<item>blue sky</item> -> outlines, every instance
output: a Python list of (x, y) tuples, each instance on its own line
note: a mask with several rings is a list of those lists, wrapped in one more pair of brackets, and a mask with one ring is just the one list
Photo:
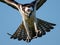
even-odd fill
[[(38, 18), (41, 18), (42, 19), (56, 24), (55, 28), (50, 32), (43, 36), (39, 38), (35, 39), (34, 39), (27, 45), (60, 45), (60, 34), (59, 36), (60, 32), (60, 19), (59, 21), (60, 17), (60, 8), (59, 10), (60, 6), (60, 0), (47, 0), (47, 2), (38, 10), (36, 14)], [(8, 32), (12, 34), (15, 32), (19, 25), (22, 21), (22, 19), (19, 12), (16, 10), (7, 5), (0, 2), (0, 45), (26, 45), (27, 43), (23, 41), (21, 41), (10, 39), (10, 36), (6, 34)], [(27, 3), (32, 1), (34, 0), (16, 0), (17, 2), (22, 3)]]

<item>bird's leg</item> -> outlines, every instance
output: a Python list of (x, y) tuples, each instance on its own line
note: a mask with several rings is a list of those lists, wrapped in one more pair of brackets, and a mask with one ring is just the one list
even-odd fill
[(38, 36), (40, 32), (40, 30), (38, 30), (37, 25), (38, 27), (37, 23), (36, 12), (36, 7), (39, 0), (37, 1), (36, 2), (34, 6), (34, 26), (36, 34), (36, 36), (34, 38)]
[(38, 28), (37, 21), (36, 17), (34, 23), (35, 33), (36, 31), (36, 36), (33, 38), (36, 38), (41, 32)]
[(24, 21), (24, 25), (26, 30), (27, 36), (26, 42), (27, 41), (28, 43), (31, 38), (29, 32), (29, 28), (26, 21)]

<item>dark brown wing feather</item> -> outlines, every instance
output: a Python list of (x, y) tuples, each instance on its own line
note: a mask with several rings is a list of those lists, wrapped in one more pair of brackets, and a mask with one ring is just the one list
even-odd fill
[[(18, 10), (19, 5), (21, 4), (13, 0), (0, 0), (0, 2), (2, 2), (12, 7), (13, 7), (13, 8)], [(45, 0), (41, 0), (37, 3), (36, 10), (37, 10), (47, 1)], [(35, 5), (33, 4), (37, 1), (33, 1), (33, 2), (29, 4), (31, 5)]]
[(37, 10), (48, 0), (41, 0), (37, 3), (36, 10)]
[[(11, 36), (11, 39), (15, 39), (22, 40), (22, 38), (25, 42), (27, 39), (27, 33), (23, 24), (23, 22), (18, 28), (15, 33)], [(35, 32), (34, 27), (28, 29), (31, 31), (29, 31), (31, 39), (29, 40), (30, 42), (32, 40), (35, 35)], [(28, 42), (28, 41), (27, 41), (27, 42)]]
[(0, 2), (2, 2), (12, 7), (13, 8), (18, 10), (19, 4), (19, 3), (13, 0), (0, 0)]
[(25, 28), (23, 24), (21, 24), (16, 31), (11, 37), (12, 40), (12, 38), (15, 39), (17, 38), (19, 40), (23, 40), (21, 39), (26, 40), (27, 36)]
[[(53, 27), (57, 24), (50, 23), (48, 22), (37, 18), (37, 26), (38, 30), (42, 31), (41, 32), (40, 34), (39, 32), (37, 37), (40, 37), (46, 34), (46, 32), (50, 32), (52, 28), (53, 29), (55, 28)], [(23, 24), (23, 22), (18, 28), (15, 33), (11, 36), (11, 38), (21, 40), (23, 39), (25, 42), (27, 39), (27, 33)], [(36, 35), (36, 33), (34, 27), (30, 27), (32, 28), (29, 28), (29, 32), (31, 39), (30, 38), (29, 43)], [(28, 42), (28, 41), (27, 40), (27, 42)]]
[[(48, 0), (41, 0), (37, 3), (36, 10), (37, 10)], [(36, 0), (32, 2), (31, 1), (30, 5), (34, 5), (35, 4), (37, 0)]]

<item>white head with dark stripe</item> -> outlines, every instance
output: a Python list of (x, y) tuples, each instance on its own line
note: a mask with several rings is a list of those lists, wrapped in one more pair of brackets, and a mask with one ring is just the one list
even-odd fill
[(23, 4), (25, 5), (21, 5), (20, 9), (22, 10), (20, 12), (25, 16), (30, 17), (31, 16), (34, 9), (32, 5), (28, 4)]

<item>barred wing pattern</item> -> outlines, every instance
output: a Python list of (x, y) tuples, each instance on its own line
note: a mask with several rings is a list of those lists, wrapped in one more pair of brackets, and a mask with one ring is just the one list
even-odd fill
[[(41, 0), (37, 3), (36, 10), (37, 10), (48, 0)], [(34, 6), (34, 4), (36, 1), (36, 0), (30, 3), (33, 4)]]
[[(11, 39), (25, 40), (24, 41), (30, 42), (33, 39), (38, 37), (41, 37), (46, 34), (46, 32), (50, 32), (51, 29), (54, 29), (54, 27), (56, 24), (55, 24), (36, 18), (37, 19), (37, 28), (39, 29), (37, 31), (39, 31), (37, 37), (36, 37), (36, 32), (35, 31), (34, 25), (31, 25), (34, 24), (34, 23), (31, 22), (34, 22), (34, 20), (31, 19), (31, 21), (30, 21), (30, 18), (29, 21), (27, 21), (29, 26), (30, 25), (31, 28), (29, 28), (29, 36), (31, 37), (31, 39), (28, 38), (27, 40), (27, 37), (28, 37), (27, 32), (22, 21), (22, 24), (21, 23), (17, 30), (16, 31), (12, 36), (11, 34), (7, 33), (8, 35), (11, 35)], [(12, 7), (12, 8), (14, 8), (14, 9), (18, 10), (20, 7), (19, 6), (20, 6), (20, 3), (17, 2), (15, 0), (0, 0), (0, 2), (2, 2)], [(46, 0), (39, 0), (39, 2), (37, 3), (36, 10), (38, 10), (46, 2)], [(34, 5), (35, 2), (38, 0), (33, 1), (33, 2), (29, 3), (29, 7), (30, 5)], [(22, 4), (21, 5), (22, 5)], [(26, 5), (26, 4), (25, 5)], [(22, 7), (21, 8), (22, 8)], [(30, 24), (31, 23), (31, 24)]]
[(26, 30), (25, 29), (23, 23), (21, 24), (13, 35), (11, 35), (11, 39), (14, 39), (23, 40), (29, 42), (33, 39), (39, 37), (41, 37), (47, 33), (45, 32), (50, 32), (52, 28), (53, 29), (54, 29), (53, 25), (54, 26), (57, 24), (50, 23), (43, 20), (37, 18), (38, 22), (37, 20), (38, 23), (37, 26), (38, 24), (37, 28), (42, 32), (37, 34), (39, 35), (36, 37), (35, 38), (36, 34), (34, 27), (31, 28), (29, 34), (30, 32), (31, 39), (28, 41), (27, 38)]

